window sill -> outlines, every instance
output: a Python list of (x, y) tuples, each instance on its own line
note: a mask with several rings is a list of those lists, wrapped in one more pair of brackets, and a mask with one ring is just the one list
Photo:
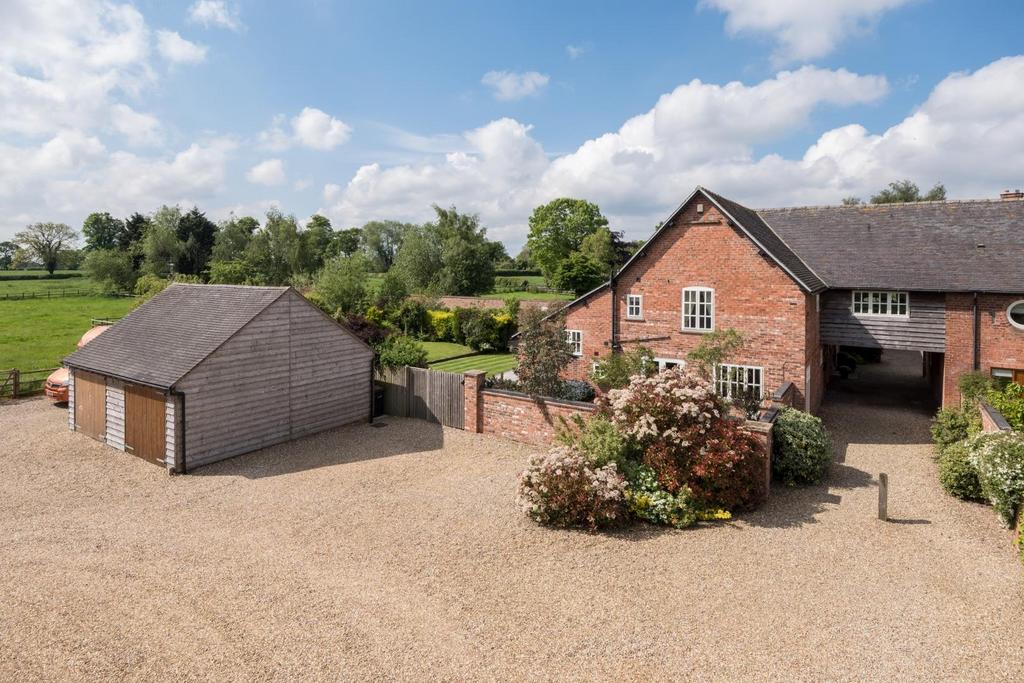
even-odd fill
[(627, 316), (623, 319), (628, 322), (645, 322), (645, 319), (642, 317), (631, 317)]
[(712, 329), (703, 330), (697, 329), (688, 329), (684, 328), (679, 331), (683, 334), (696, 335), (705, 335), (713, 332), (716, 330)]

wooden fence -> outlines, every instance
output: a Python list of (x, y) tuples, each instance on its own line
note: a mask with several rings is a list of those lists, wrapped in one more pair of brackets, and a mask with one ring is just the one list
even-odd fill
[(379, 372), (377, 379), (384, 386), (384, 414), (400, 417), (413, 417), (460, 429), (464, 429), (464, 377), (462, 373), (407, 367)]
[(127, 297), (135, 296), (130, 293), (117, 293), (103, 292), (97, 289), (87, 288), (61, 288), (41, 291), (26, 291), (0, 294), (0, 300), (23, 300), (28, 299), (74, 297), (86, 296)]
[(22, 371), (15, 368), (7, 371), (0, 371), (0, 397), (16, 398), (39, 393), (44, 389), (46, 379), (56, 368)]

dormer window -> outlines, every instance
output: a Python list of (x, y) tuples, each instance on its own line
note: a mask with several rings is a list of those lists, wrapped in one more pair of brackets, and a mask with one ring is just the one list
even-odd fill
[(852, 313), (859, 316), (874, 316), (909, 317), (909, 293), (897, 291), (856, 290), (852, 294)]
[(714, 290), (704, 287), (688, 287), (682, 291), (682, 330), (687, 331), (708, 332), (714, 330)]

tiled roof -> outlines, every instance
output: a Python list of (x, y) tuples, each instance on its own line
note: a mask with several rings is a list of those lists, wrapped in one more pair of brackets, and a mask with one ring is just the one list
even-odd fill
[(288, 287), (250, 287), (246, 286), (173, 284), (115, 324), (111, 328), (65, 359), (68, 366), (166, 389), (171, 386), (286, 292)]
[(934, 291), (955, 291), (1024, 292), (1024, 200), (973, 200), (871, 205), (762, 209), (757, 212), (777, 235), (832, 288), (877, 288)]

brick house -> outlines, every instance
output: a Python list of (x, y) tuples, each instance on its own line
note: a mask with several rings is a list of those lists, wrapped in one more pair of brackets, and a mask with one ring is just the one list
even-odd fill
[(1024, 194), (1009, 191), (997, 200), (751, 210), (699, 186), (669, 217), (655, 234), (607, 283), (573, 301), (557, 313), (564, 315), (568, 339), (577, 350), (567, 375), (585, 380), (598, 357), (641, 344), (653, 350), (660, 367), (681, 364), (708, 331), (734, 328), (744, 336), (743, 349), (715, 372), (720, 393), (726, 396), (740, 388), (755, 387), (766, 397), (791, 381), (794, 405), (813, 411), (820, 405), (840, 345), (921, 352), (921, 372), (929, 378), (935, 398), (948, 405), (959, 401), (956, 378), (966, 371), (977, 370), (1024, 383)]

